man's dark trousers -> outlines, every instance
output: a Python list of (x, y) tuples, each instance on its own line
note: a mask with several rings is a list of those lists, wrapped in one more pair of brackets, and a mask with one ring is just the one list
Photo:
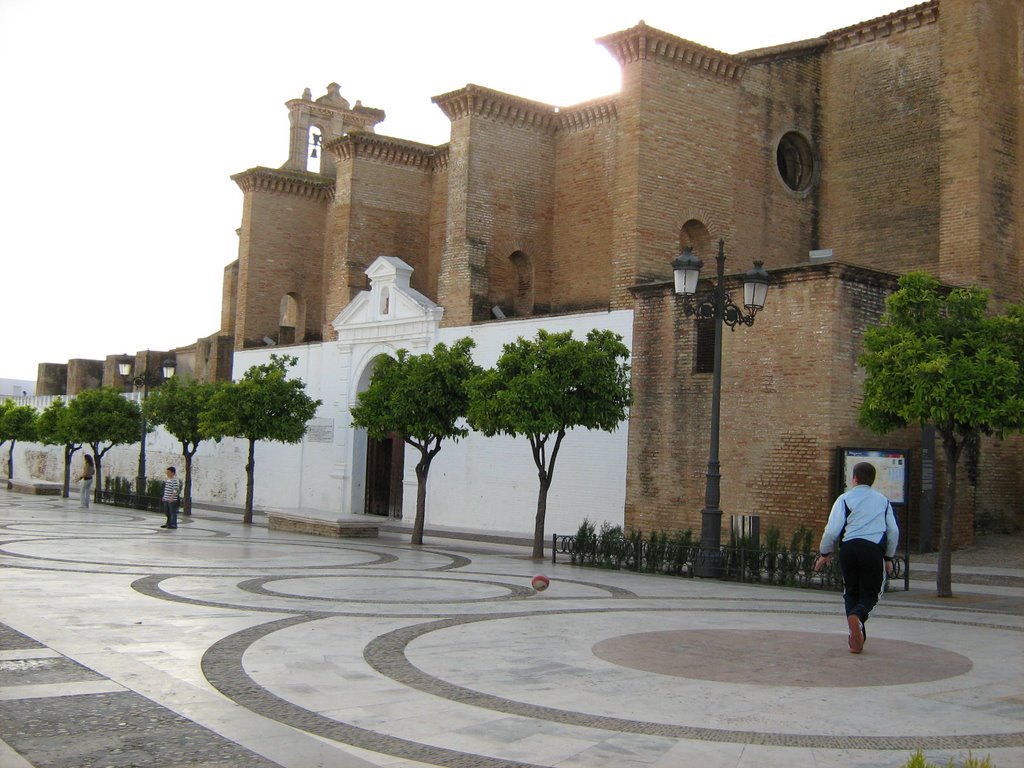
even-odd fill
[(840, 567), (844, 582), (844, 602), (847, 616), (857, 615), (862, 623), (867, 622), (869, 614), (880, 598), (885, 578), (885, 567), (882, 547), (878, 544), (864, 539), (854, 539), (842, 542), (839, 553)]

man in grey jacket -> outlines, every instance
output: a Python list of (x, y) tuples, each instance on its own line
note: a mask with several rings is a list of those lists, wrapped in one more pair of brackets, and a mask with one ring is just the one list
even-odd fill
[(891, 504), (885, 496), (872, 488), (876, 475), (875, 467), (866, 461), (854, 465), (851, 489), (838, 497), (832, 508), (820, 544), (820, 553), (814, 567), (819, 572), (831, 561), (835, 548), (839, 546), (839, 563), (844, 582), (844, 599), (849, 631), (849, 648), (852, 653), (861, 653), (866, 638), (865, 625), (872, 610), (883, 592), (887, 576), (892, 574), (892, 561), (897, 549), (899, 531)]

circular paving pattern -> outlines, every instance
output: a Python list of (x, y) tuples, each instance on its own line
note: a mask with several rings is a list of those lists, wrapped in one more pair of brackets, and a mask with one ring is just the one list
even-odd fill
[(970, 671), (973, 663), (965, 656), (929, 645), (903, 641), (870, 638), (862, 654), (843, 653), (843, 635), (800, 631), (712, 629), (651, 632), (618, 636), (601, 641), (593, 647), (594, 654), (608, 662), (646, 672), (718, 682), (777, 686), (828, 687), (884, 686), (926, 682), (950, 678)]
[[(139, 607), (147, 606), (139, 596), (162, 600), (171, 620), (208, 630), (200, 666), (210, 684), (242, 707), (315, 736), (407, 760), (460, 768), (522, 767), (528, 741), (592, 744), (594, 752), (575, 746), (582, 764), (605, 748), (604, 759), (628, 742), (637, 755), (683, 741), (721, 744), (909, 753), (914, 750), (983, 750), (1024, 747), (1014, 690), (1022, 674), (996, 661), (1013, 658), (1023, 629), (1017, 619), (997, 622), (980, 610), (886, 609), (860, 656), (847, 652), (845, 629), (835, 594), (777, 592), (767, 612), (760, 593), (733, 585), (712, 591), (705, 582), (617, 574), (605, 584), (601, 573), (566, 567), (552, 589), (540, 596), (527, 586), (535, 568), (513, 559), (467, 557), (443, 550), (270, 536), (258, 529), (189, 525), (187, 535), (150, 531), (152, 520), (111, 514), (106, 525), (82, 518), (88, 537), (67, 536), (64, 516), (36, 514), (7, 524), (1, 552), (16, 567), (89, 571), (92, 566), (140, 569), (146, 575), (131, 582)], [(839, 704), (852, 698), (870, 705), (861, 728), (848, 728)], [(272, 619), (225, 635), (212, 629), (232, 615), (249, 622)], [(966, 638), (991, 630), (982, 652)], [(903, 703), (914, 699), (913, 718), (904, 715)], [(154, 619), (135, 622), (146, 634)], [(972, 717), (955, 720), (967, 707)]]

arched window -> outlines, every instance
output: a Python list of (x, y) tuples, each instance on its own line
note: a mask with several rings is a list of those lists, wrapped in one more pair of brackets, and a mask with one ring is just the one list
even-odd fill
[(706, 259), (714, 254), (714, 245), (707, 227), (701, 222), (695, 219), (690, 219), (683, 225), (680, 235), (680, 252), (686, 247), (690, 247), (697, 258)]
[(300, 304), (297, 295), (293, 293), (289, 293), (282, 296), (279, 307), (279, 327), (278, 344), (294, 344), (296, 340), (296, 328), (299, 322)]
[(309, 151), (306, 160), (306, 170), (312, 173), (319, 173), (321, 168), (322, 143), (323, 137), (321, 129), (317, 126), (311, 126), (308, 133), (308, 137)]
[[(696, 335), (694, 347), (693, 373), (713, 372), (714, 342), (714, 322), (710, 320), (698, 319), (693, 326)], [(715, 253), (713, 241), (707, 228), (703, 223), (695, 219), (690, 219), (683, 225), (680, 235), (680, 250), (689, 246), (695, 255), (706, 263), (713, 258)]]

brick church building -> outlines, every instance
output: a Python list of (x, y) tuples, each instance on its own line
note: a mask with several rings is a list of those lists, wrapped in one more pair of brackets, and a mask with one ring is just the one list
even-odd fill
[[(819, 37), (735, 55), (714, 50), (641, 23), (598, 40), (622, 67), (620, 92), (577, 105), (559, 107), (473, 85), (432, 98), (452, 123), (449, 143), (434, 147), (375, 133), (385, 112), (345, 100), (338, 85), (287, 102), (291, 128), (287, 162), (280, 168), (254, 167), (232, 177), (243, 193), (238, 259), (225, 269), (220, 332), (178, 352), (182, 365), (201, 378), (215, 378), (271, 346), (332, 345), (344, 340), (337, 321), (356, 297), (372, 289), (366, 273), (381, 255), (411, 267), (406, 288), (440, 307), (439, 329), (507, 326), (511, 340), (527, 320), (631, 312), (634, 404), (623, 449), (622, 523), (645, 530), (699, 528), (706, 466), (712, 377), (705, 354), (710, 327), (685, 316), (671, 285), (672, 263), (685, 246), (713, 267), (718, 240), (724, 240), (730, 286), (757, 258), (772, 276), (767, 303), (753, 326), (726, 333), (722, 358), (722, 509), (754, 515), (789, 534), (802, 523), (818, 530), (842, 478), (835, 461), (840, 446), (909, 451), (910, 480), (903, 515), (916, 522), (942, 507), (942, 453), (919, 428), (879, 437), (856, 425), (864, 374), (857, 364), (863, 331), (878, 320), (900, 273), (922, 269), (949, 286), (978, 285), (991, 290), (993, 307), (1024, 300), (1024, 172), (1019, 151), (1024, 141), (1024, 6), (1017, 0), (933, 0)], [(1024, 525), (1024, 439), (983, 442), (975, 483), (961, 481), (958, 542), (965, 543), (973, 531)]]

